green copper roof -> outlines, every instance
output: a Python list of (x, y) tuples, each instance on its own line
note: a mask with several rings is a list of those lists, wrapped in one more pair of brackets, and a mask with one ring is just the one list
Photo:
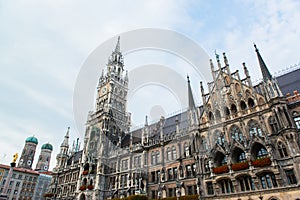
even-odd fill
[(42, 149), (47, 149), (52, 151), (53, 150), (53, 146), (51, 144), (47, 143), (45, 144), (43, 144), (41, 148)]
[(28, 137), (25, 142), (29, 142), (33, 143), (38, 144), (38, 139), (36, 137), (32, 136), (33, 137)]

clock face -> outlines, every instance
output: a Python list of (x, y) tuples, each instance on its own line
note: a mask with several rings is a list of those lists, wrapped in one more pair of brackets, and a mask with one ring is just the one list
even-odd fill
[(27, 163), (27, 165), (31, 165), (32, 161), (30, 160), (28, 160)]
[(44, 170), (47, 170), (49, 168), (46, 166), (44, 166)]
[(23, 159), (20, 159), (19, 162), (22, 166), (23, 163)]

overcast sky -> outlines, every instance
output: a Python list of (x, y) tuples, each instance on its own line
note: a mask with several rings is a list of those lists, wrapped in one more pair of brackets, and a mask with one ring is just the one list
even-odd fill
[[(270, 70), (273, 74), (299, 62), (300, 32), (300, 2), (289, 0), (279, 1), (275, 0), (247, 1), (201, 1), (181, 0), (167, 1), (76, 1), (72, 0), (56, 1), (52, 0), (46, 1), (10, 1), (0, 0), (0, 7), (0, 89), (1, 93), (0, 104), (0, 163), (9, 164), (15, 151), (21, 154), (25, 139), (29, 136), (34, 135), (39, 139), (38, 149), (35, 160), (36, 161), (42, 144), (49, 142), (55, 147), (52, 156), (51, 169), (56, 162), (55, 158), (68, 126), (71, 127), (71, 141), (78, 137), (82, 140), (83, 132), (77, 129), (73, 114), (73, 92), (77, 76), (83, 64), (93, 50), (107, 40), (124, 32), (142, 28), (158, 28), (174, 30), (197, 42), (213, 59), (215, 50), (220, 54), (225, 51), (229, 60), (232, 72), (237, 69), (242, 70), (241, 63), (246, 62), (253, 80), (261, 78), (253, 45), (254, 41), (257, 45)], [(200, 103), (199, 80), (192, 80), (194, 93), (197, 104)], [(150, 113), (131, 113), (135, 116), (143, 116)], [(135, 123), (141, 123), (144, 119), (137, 117)], [(129, 103), (129, 111), (134, 111), (133, 105)], [(155, 95), (146, 98), (155, 99)], [(208, 61), (206, 66), (202, 66), (209, 68)], [(186, 77), (187, 72), (181, 76)], [(146, 105), (152, 107), (156, 105)]]

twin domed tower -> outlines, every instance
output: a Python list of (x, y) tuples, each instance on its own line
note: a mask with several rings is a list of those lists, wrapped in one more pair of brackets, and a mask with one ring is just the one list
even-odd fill
[[(38, 144), (38, 140), (36, 137), (32, 136), (30, 137), (28, 137), (25, 141), (25, 145), (22, 152), (21, 156), (19, 160), (18, 167), (28, 169), (32, 169), (32, 166), (36, 150), (36, 148)], [(35, 169), (37, 171), (48, 171), (51, 157), (51, 154), (53, 150), (53, 146), (51, 144), (47, 143), (45, 144), (43, 144), (41, 148), (41, 152)]]

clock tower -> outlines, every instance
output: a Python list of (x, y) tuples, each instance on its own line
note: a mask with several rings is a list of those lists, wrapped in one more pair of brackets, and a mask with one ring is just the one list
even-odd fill
[(97, 95), (95, 109), (94, 111), (90, 111), (87, 119), (82, 161), (81, 175), (79, 179), (79, 185), (83, 183), (89, 184), (93, 186), (94, 190), (92, 199), (104, 199), (105, 188), (105, 184), (107, 181), (105, 175), (105, 170), (109, 164), (108, 158), (121, 147), (121, 141), (129, 132), (131, 114), (127, 112), (128, 77), (128, 73), (124, 68), (124, 63), (123, 56), (120, 50), (120, 39), (119, 37), (116, 46), (112, 53), (109, 57), (105, 69), (102, 71), (97, 88)]

